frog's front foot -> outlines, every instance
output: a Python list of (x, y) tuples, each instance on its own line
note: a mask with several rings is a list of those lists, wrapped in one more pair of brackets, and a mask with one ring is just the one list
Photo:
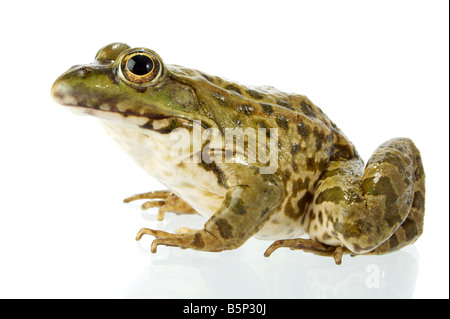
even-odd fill
[(157, 219), (160, 221), (162, 221), (166, 212), (170, 211), (179, 214), (196, 214), (197, 212), (181, 199), (170, 191), (153, 191), (151, 192), (134, 195), (123, 200), (126, 203), (137, 200), (144, 199), (151, 199), (143, 203), (140, 207), (144, 210), (155, 207), (159, 207)]
[[(280, 179), (274, 175), (262, 175), (250, 166), (238, 166), (240, 179), (233, 179), (234, 183), (229, 185), (221, 205), (205, 224), (203, 229), (194, 230), (183, 227), (176, 234), (145, 228), (141, 229), (135, 239), (140, 240), (143, 235), (147, 234), (156, 237), (151, 246), (151, 251), (155, 253), (158, 245), (162, 245), (206, 251), (215, 252), (236, 248), (243, 244), (246, 240), (255, 234), (268, 219), (280, 203), (284, 195), (284, 187)], [(230, 167), (221, 167), (224, 171)], [(236, 170), (236, 165), (231, 167)]]
[(226, 245), (228, 244), (222, 242), (218, 237), (204, 229), (198, 230), (182, 227), (174, 234), (163, 231), (144, 228), (141, 229), (136, 236), (136, 240), (139, 241), (145, 234), (153, 236), (157, 238), (152, 242), (151, 249), (151, 253), (156, 253), (158, 245), (172, 246), (174, 247), (187, 248), (206, 251), (221, 251), (227, 249), (236, 248)]
[(301, 250), (323, 256), (329, 256), (333, 257), (337, 265), (341, 265), (343, 253), (348, 251), (344, 247), (340, 246), (334, 246), (326, 245), (310, 239), (299, 239), (292, 239), (280, 240), (276, 241), (270, 246), (268, 248), (264, 254), (265, 257), (269, 257), (275, 250), (281, 247), (288, 247), (294, 250)]

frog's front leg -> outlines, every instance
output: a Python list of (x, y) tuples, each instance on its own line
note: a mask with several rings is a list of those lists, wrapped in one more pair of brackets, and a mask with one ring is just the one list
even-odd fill
[(152, 244), (152, 252), (156, 252), (158, 245), (174, 246), (182, 248), (188, 248), (205, 251), (219, 251), (237, 248), (260, 229), (279, 205), (284, 195), (284, 187), (277, 175), (261, 175), (258, 170), (241, 164), (229, 164), (221, 166), (222, 171), (229, 176), (226, 195), (219, 209), (205, 224), (202, 230), (190, 230), (184, 233), (173, 234), (161, 231), (144, 228), (138, 233), (137, 241), (145, 234), (152, 235), (156, 237)]
[[(349, 160), (337, 159), (332, 162), (316, 184), (314, 197), (301, 221), (311, 240), (331, 246), (343, 247), (345, 252), (352, 254), (382, 254), (397, 250), (415, 241), (422, 234), (424, 214), (425, 177), (419, 152), (411, 140), (403, 138), (389, 140), (382, 145), (374, 152), (365, 169), (361, 160), (357, 158)], [(280, 241), (273, 244), (268, 253), (279, 247), (289, 247), (295, 249), (303, 249), (301, 239), (294, 239), (289, 241)], [(320, 249), (308, 251), (320, 254)]]
[(196, 214), (197, 212), (185, 202), (173, 193), (169, 191), (154, 191), (146, 193), (137, 194), (127, 198), (123, 200), (126, 203), (137, 200), (146, 199), (151, 199), (143, 203), (140, 207), (144, 210), (155, 207), (159, 207), (157, 218), (160, 221), (162, 221), (166, 212), (170, 211), (179, 214)]

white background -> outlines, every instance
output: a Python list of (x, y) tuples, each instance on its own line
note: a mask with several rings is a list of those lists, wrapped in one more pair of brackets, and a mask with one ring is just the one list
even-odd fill
[[(414, 298), (429, 297), (448, 298), (449, 190), (448, 0), (412, 1), (229, 1), (79, 1), (9, 1), (2, 4), (1, 34), (0, 173), (0, 297), (5, 298), (279, 298), (398, 297)], [(136, 244), (134, 236), (142, 226), (172, 231), (181, 226), (201, 227), (203, 221), (200, 217), (168, 215), (165, 221), (157, 223), (154, 210), (142, 213), (138, 204), (126, 205), (121, 202), (125, 196), (162, 188), (124, 155), (94, 118), (74, 116), (51, 100), (50, 88), (54, 80), (72, 65), (92, 62), (99, 47), (118, 41), (153, 49), (169, 64), (183, 65), (251, 85), (271, 85), (285, 91), (305, 94), (326, 113), (354, 143), (366, 161), (379, 144), (392, 137), (405, 136), (412, 138), (421, 151), (427, 177), (425, 234), (412, 246), (388, 256), (345, 258), (340, 268), (330, 259), (285, 249), (278, 250), (268, 259), (262, 255), (269, 243), (252, 239), (239, 249), (220, 253), (207, 253), (160, 246), (156, 255), (150, 254), (150, 236)]]

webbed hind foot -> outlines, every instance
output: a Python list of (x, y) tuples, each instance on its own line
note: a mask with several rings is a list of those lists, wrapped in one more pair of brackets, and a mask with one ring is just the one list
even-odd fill
[(288, 247), (293, 250), (300, 250), (322, 256), (328, 256), (333, 257), (337, 265), (341, 265), (343, 254), (348, 252), (348, 250), (341, 246), (334, 246), (326, 245), (310, 239), (303, 239), (299, 238), (297, 239), (288, 239), (275, 241), (272, 245), (268, 247), (268, 248), (264, 254), (265, 257), (269, 257), (275, 250), (281, 247)]

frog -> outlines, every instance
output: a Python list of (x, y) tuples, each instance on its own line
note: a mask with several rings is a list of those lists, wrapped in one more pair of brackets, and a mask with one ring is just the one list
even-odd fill
[[(56, 102), (77, 113), (97, 117), (104, 125), (107, 132), (133, 160), (168, 189), (139, 194), (126, 198), (124, 202), (143, 200), (142, 209), (158, 208), (158, 220), (162, 220), (167, 212), (179, 214), (198, 214), (207, 219), (202, 229), (182, 227), (173, 233), (158, 229), (142, 228), (135, 237), (138, 241), (145, 235), (154, 236), (150, 250), (155, 254), (159, 245), (211, 252), (219, 252), (238, 248), (252, 237), (272, 242), (264, 253), (267, 258), (276, 250), (283, 247), (333, 258), (336, 264), (341, 264), (343, 255), (380, 255), (396, 251), (415, 242), (423, 232), (425, 197), (425, 174), (420, 153), (411, 139), (404, 137), (390, 139), (376, 148), (366, 165), (344, 132), (304, 95), (283, 92), (270, 86), (249, 86), (197, 70), (165, 63), (155, 51), (144, 47), (133, 47), (117, 41), (98, 50), (93, 63), (74, 66), (57, 78), (51, 89), (51, 95)], [(250, 145), (257, 144), (256, 135), (271, 142), (263, 150), (273, 152), (275, 165), (271, 170), (266, 159), (250, 160)], [(227, 130), (240, 130), (259, 132), (245, 135), (240, 146), (224, 142)], [(173, 160), (173, 148), (180, 144), (185, 153), (182, 161)], [(189, 138), (179, 140), (172, 138), (176, 132), (185, 132)], [(216, 141), (217, 156), (210, 155), (212, 140)], [(195, 137), (204, 135), (208, 138), (197, 143)], [(225, 154), (229, 160), (223, 160)]]

